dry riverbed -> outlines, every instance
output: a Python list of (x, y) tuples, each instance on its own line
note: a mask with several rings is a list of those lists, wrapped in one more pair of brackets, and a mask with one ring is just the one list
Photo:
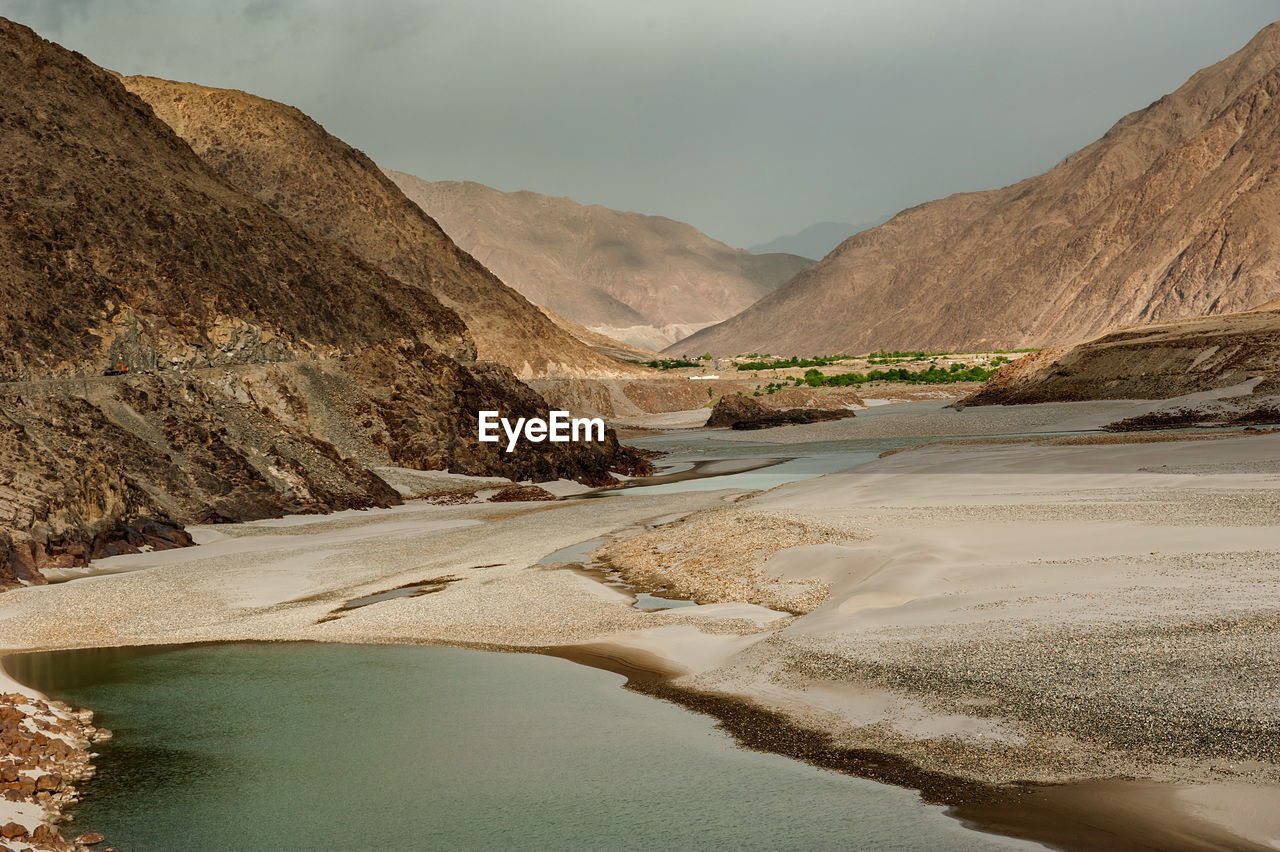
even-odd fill
[[(117, 573), (7, 592), (0, 604), (0, 646), (11, 650), (237, 640), (448, 644), (553, 653), (632, 674), (635, 687), (717, 716), (743, 743), (922, 790), (974, 824), (1071, 848), (1133, 848), (1153, 837), (1161, 848), (1266, 848), (1280, 836), (1269, 802), (1278, 802), (1280, 566), (1280, 434), (1208, 440), (1113, 445), (943, 444), (902, 452), (861, 467), (757, 494), (706, 491), (533, 503), (434, 505), (416, 501), (399, 508), (197, 529), (198, 548), (116, 557), (94, 565)], [(1113, 419), (1119, 404), (949, 411), (936, 402), (877, 408), (854, 420), (776, 430), (784, 443), (890, 431), (928, 437), (993, 434), (1014, 420), (1027, 431), (1056, 431)], [(609, 542), (594, 555), (639, 587), (693, 598), (704, 605), (642, 612), (629, 591), (602, 584), (571, 562), (544, 562), (555, 551), (598, 537)], [(419, 593), (382, 596), (367, 606), (343, 610), (345, 602), (407, 586)]]

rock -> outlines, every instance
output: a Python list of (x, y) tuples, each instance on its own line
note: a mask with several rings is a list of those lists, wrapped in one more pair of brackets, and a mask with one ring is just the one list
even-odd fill
[(31, 832), (30, 839), (35, 843), (40, 844), (61, 843), (62, 837), (59, 831), (45, 824), (40, 824)]
[(90, 832), (78, 836), (75, 839), (77, 843), (88, 846), (102, 843), (105, 839), (103, 834), (96, 832)]
[(850, 418), (855, 416), (853, 411), (846, 409), (826, 409), (804, 408), (777, 410), (769, 409), (754, 398), (739, 393), (720, 397), (706, 424), (707, 428), (731, 428), (737, 430), (763, 429), (784, 425), (820, 422)]
[(41, 791), (56, 792), (63, 787), (63, 781), (60, 775), (54, 774), (42, 774), (36, 780), (36, 790)]
[(24, 838), (28, 836), (28, 831), (26, 827), (15, 822), (11, 821), (0, 827), (0, 837), (7, 839), (13, 839)]
[(558, 499), (555, 495), (543, 488), (533, 485), (511, 485), (503, 488), (489, 498), (487, 502), (514, 502), (537, 501), (553, 501)]
[(706, 423), (706, 428), (722, 428), (731, 427), (738, 422), (760, 418), (771, 412), (758, 400), (741, 393), (723, 395), (716, 403)]

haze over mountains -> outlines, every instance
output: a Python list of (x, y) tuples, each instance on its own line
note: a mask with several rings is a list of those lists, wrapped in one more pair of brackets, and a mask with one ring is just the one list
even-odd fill
[(704, 326), (724, 319), (745, 308), (813, 262), (790, 254), (755, 255), (716, 241), (690, 225), (662, 217), (625, 212), (530, 192), (504, 192), (473, 182), (431, 182), (390, 170), (388, 175), (443, 228), (455, 242), (527, 298), (569, 320), (632, 345), (652, 349), (661, 348)]
[(1105, 136), (1046, 173), (999, 190), (956, 195), (906, 210), (883, 225), (850, 238), (819, 263), (732, 319), (697, 333), (670, 351), (767, 352), (779, 355), (876, 351), (880, 349), (979, 350), (1069, 344), (1122, 325), (1248, 310), (1280, 296), (1280, 188), (1275, 180), (1280, 161), (1280, 23), (1267, 26), (1238, 53), (1196, 74), (1177, 91), (1120, 120)]
[[(401, 281), (341, 246), (300, 227), (218, 175), (113, 74), (13, 23), (0, 18), (0, 74), (9, 84), (0, 105), (0, 336), (0, 584), (41, 581), (40, 568), (77, 565), (99, 555), (188, 543), (182, 523), (254, 519), (286, 513), (390, 505), (400, 498), (371, 468), (384, 465), (541, 479), (565, 476), (607, 482), (609, 468), (635, 469), (613, 439), (601, 444), (524, 445), (509, 454), (475, 440), (475, 411), (495, 407), (519, 416), (545, 416), (546, 402), (502, 366), (476, 360), (476, 345), (464, 322), (421, 283)], [(423, 270), (480, 275), (445, 238), (419, 251)], [(292, 160), (279, 165), (284, 170), (323, 169), (328, 162)], [(349, 151), (336, 150), (363, 170), (365, 162)], [(299, 183), (284, 182), (277, 191), (299, 193)], [(306, 210), (302, 197), (285, 200)]]
[(889, 217), (858, 225), (841, 222), (820, 222), (809, 226), (794, 234), (780, 236), (766, 243), (750, 246), (747, 250), (757, 254), (772, 253), (787, 253), (820, 260), (849, 237), (862, 231), (884, 223)]

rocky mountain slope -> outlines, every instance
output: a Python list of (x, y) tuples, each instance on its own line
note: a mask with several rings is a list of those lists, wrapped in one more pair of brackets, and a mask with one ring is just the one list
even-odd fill
[(127, 77), (123, 85), (143, 100), (226, 181), (249, 193), (310, 233), (343, 245), (373, 265), (404, 282), (425, 288), (460, 315), (475, 341), (479, 358), (505, 364), (522, 378), (557, 376), (615, 377), (640, 374), (640, 369), (592, 350), (561, 330), (535, 307), (462, 250), (363, 153), (342, 142), (298, 109), (244, 93), (144, 77)]
[(1280, 295), (1280, 180), (1280, 24), (1272, 24), (1231, 57), (1194, 75), (1179, 90), (1120, 120), (1106, 135), (1044, 174), (998, 190), (956, 195), (904, 211), (885, 224), (850, 238), (825, 259), (731, 320), (702, 331), (680, 346), (725, 355), (757, 351), (781, 355), (907, 349), (967, 351), (1074, 343), (1123, 325), (1248, 310)]
[(387, 172), (408, 197), (420, 205), (462, 247), (527, 298), (572, 321), (635, 346), (657, 350), (707, 324), (722, 320), (747, 307), (813, 261), (792, 255), (754, 255), (715, 241), (692, 226), (666, 218), (629, 213), (530, 192), (504, 192), (472, 182), (428, 182), (402, 172)]
[(598, 445), (526, 445), (509, 455), (475, 440), (477, 408), (501, 408), (519, 416), (545, 412), (546, 403), (502, 366), (475, 361), (475, 344), (461, 319), (423, 287), (394, 278), (332, 242), (311, 235), (219, 177), (111, 73), (11, 22), (0, 18), (0, 76), (10, 81), (0, 105), (0, 413), (0, 585), (39, 581), (41, 567), (81, 564), (93, 555), (184, 543), (183, 522), (253, 519), (287, 512), (388, 505), (399, 498), (368, 466), (382, 464), (538, 479), (565, 476), (603, 483), (610, 469), (635, 470), (637, 463), (612, 440)]

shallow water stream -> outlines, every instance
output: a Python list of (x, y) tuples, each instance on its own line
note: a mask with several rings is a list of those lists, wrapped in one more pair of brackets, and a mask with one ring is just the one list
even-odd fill
[(100, 747), (99, 776), (86, 786), (71, 831), (101, 831), (120, 852), (143, 850), (662, 849), (966, 850), (1038, 848), (966, 829), (912, 792), (818, 769), (783, 757), (741, 750), (706, 717), (621, 689), (621, 677), (553, 658), (446, 648), (292, 644), (235, 644), (178, 648), (63, 651), (12, 656), (5, 665), (17, 679), (77, 705), (92, 707), (117, 736)]

